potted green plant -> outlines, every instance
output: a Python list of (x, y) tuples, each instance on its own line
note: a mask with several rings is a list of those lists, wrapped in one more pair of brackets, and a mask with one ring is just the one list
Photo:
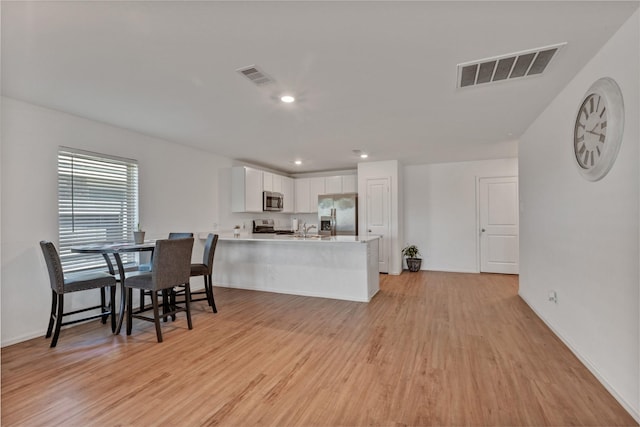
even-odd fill
[(416, 272), (420, 270), (421, 264), (422, 259), (418, 257), (420, 254), (418, 247), (415, 245), (409, 245), (402, 249), (402, 256), (406, 257), (406, 261), (408, 269), (412, 272)]
[(138, 223), (137, 228), (137, 230), (133, 232), (134, 238), (134, 243), (136, 244), (140, 244), (144, 243), (145, 232), (141, 229), (140, 223)]

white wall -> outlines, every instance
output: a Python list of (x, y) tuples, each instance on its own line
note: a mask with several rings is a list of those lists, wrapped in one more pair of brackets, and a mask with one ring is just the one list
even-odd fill
[[(521, 138), (519, 147), (521, 248), (520, 295), (592, 371), (636, 419), (640, 419), (640, 390), (639, 230), (639, 184), (640, 15), (637, 11), (629, 20), (542, 113)], [(593, 82), (604, 75), (614, 78), (622, 89), (625, 107), (625, 123), (624, 136), (617, 161), (607, 176), (597, 182), (587, 182), (577, 171), (572, 152), (572, 132), (580, 100)], [(557, 290), (558, 304), (548, 301), (548, 291)]]
[[(50, 287), (43, 258), (38, 242), (45, 239), (57, 242), (57, 150), (60, 145), (139, 160), (140, 221), (147, 233), (147, 238), (163, 238), (171, 231), (204, 231), (213, 229), (213, 221), (234, 221), (228, 210), (220, 209), (220, 200), (230, 200), (230, 184), (227, 176), (230, 172), (231, 161), (213, 154), (189, 148), (115, 127), (7, 98), (2, 98), (2, 147), (1, 266), (1, 342), (3, 346), (45, 333), (50, 305)], [(193, 259), (201, 259), (204, 242), (196, 240)], [(74, 294), (71, 307), (80, 305), (87, 299)], [(200, 287), (199, 282), (194, 281), (194, 287)]]
[(476, 179), (482, 177), (518, 176), (517, 158), (507, 159), (404, 166), (404, 235), (401, 247), (411, 244), (417, 245), (423, 259), (421, 269), (430, 270), (465, 272), (479, 272), (477, 253), (478, 241), (476, 195)]

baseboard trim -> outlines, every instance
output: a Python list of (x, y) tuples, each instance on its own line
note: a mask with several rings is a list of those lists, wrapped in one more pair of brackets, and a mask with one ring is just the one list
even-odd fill
[(589, 359), (578, 352), (569, 339), (565, 337), (544, 318), (523, 295), (519, 293), (519, 296), (536, 315), (540, 319), (544, 322), (547, 327), (560, 339), (579, 360), (596, 378), (605, 388), (638, 423), (640, 423), (640, 412), (632, 407), (616, 390), (597, 369)]
[(431, 268), (422, 268), (421, 271), (428, 271), (441, 272), (462, 273), (471, 273), (476, 274), (481, 272), (478, 271), (469, 269), (461, 269)]
[(44, 340), (45, 332), (37, 331), (39, 332), (35, 332), (22, 335), (18, 337), (15, 337), (6, 341), (2, 341), (1, 345), (0, 346), (2, 348), (6, 347), (22, 342), (30, 340), (35, 338), (42, 337), (43, 341)]
[[(0, 342), (0, 348), (8, 347), (8, 346), (40, 337), (44, 338), (47, 329), (45, 329), (38, 331), (29, 333)], [(83, 323), (68, 325), (63, 327), (62, 330), (73, 327), (78, 326)], [(201, 287), (197, 287), (190, 289), (193, 291), (197, 291), (204, 290), (204, 285)], [(137, 299), (137, 292), (134, 292), (134, 303)], [(139, 308), (139, 305), (135, 307)]]

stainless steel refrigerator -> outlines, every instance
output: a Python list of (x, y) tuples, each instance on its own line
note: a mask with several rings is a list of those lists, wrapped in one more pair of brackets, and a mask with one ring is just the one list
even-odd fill
[(351, 235), (356, 236), (358, 233), (358, 212), (357, 193), (342, 193), (340, 194), (326, 194), (318, 196), (318, 204), (319, 234), (326, 235)]

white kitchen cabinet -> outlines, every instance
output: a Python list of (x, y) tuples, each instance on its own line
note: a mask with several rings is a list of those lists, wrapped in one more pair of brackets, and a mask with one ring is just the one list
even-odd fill
[(343, 176), (302, 178), (295, 179), (295, 213), (317, 213), (318, 196), (322, 194), (333, 194), (357, 192), (357, 179), (356, 175), (347, 175)]
[[(280, 191), (283, 195), (283, 213), (293, 213), (295, 209), (295, 198), (294, 179), (287, 177), (282, 176), (280, 180), (281, 186), (281, 191)], [(275, 191), (275, 184), (274, 189)]]
[(316, 213), (318, 209), (318, 196), (321, 194), (326, 194), (325, 183), (325, 177), (314, 177), (309, 179), (309, 212)]
[(262, 212), (263, 173), (262, 171), (248, 167), (232, 167), (232, 212)]
[(357, 193), (357, 175), (344, 175), (346, 176), (342, 176), (342, 193)]
[(276, 191), (274, 190), (273, 189), (273, 176), (275, 175), (269, 172), (262, 172), (263, 177), (262, 184), (262, 190), (265, 191)]
[(357, 175), (341, 175), (339, 176), (333, 176), (325, 177), (325, 194), (333, 194), (348, 193), (357, 192)]
[(336, 194), (357, 192), (357, 175), (340, 175), (324, 177), (292, 178), (244, 166), (232, 167), (232, 212), (262, 212), (262, 205), (263, 191), (270, 191), (282, 193), (284, 201), (283, 213), (317, 213), (318, 196), (322, 194)]
[(310, 178), (300, 178), (294, 180), (295, 194), (295, 213), (306, 213), (310, 212), (310, 203), (309, 205), (310, 197)]
[(270, 191), (281, 193), (283, 193), (283, 189), (282, 182), (285, 177), (276, 174), (272, 174), (272, 190)]
[(343, 176), (331, 176), (329, 177), (325, 177), (325, 194), (335, 194), (343, 192)]
[(270, 191), (275, 192), (282, 193), (282, 180), (286, 177), (269, 172), (263, 172), (263, 191)]

